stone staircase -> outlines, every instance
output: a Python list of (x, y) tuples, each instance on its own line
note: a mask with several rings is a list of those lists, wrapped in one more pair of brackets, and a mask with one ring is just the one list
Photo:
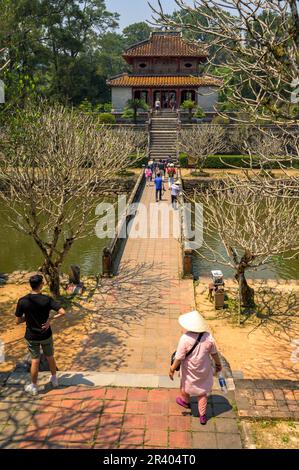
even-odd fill
[(177, 152), (178, 130), (179, 121), (177, 113), (168, 110), (164, 110), (156, 116), (155, 111), (151, 119), (149, 131), (150, 132), (149, 145), (149, 158), (156, 160), (170, 158), (173, 160), (177, 160)]

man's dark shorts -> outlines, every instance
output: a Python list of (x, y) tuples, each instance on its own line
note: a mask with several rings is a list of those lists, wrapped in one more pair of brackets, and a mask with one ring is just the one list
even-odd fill
[(54, 355), (53, 335), (51, 337), (45, 340), (40, 340), (36, 341), (30, 340), (26, 340), (27, 345), (32, 359), (39, 359), (40, 357), (40, 349), (42, 348), (43, 352), (46, 357), (50, 357)]

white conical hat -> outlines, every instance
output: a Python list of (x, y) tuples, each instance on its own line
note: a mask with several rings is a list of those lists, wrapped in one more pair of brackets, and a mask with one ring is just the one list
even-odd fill
[(203, 315), (200, 315), (198, 311), (194, 311), (186, 313), (180, 316), (178, 320), (180, 325), (187, 331), (199, 333), (204, 332), (209, 330), (209, 328), (206, 322), (202, 316)]

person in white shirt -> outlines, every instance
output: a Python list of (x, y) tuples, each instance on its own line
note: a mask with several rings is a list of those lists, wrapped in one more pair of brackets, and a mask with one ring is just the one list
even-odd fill
[(155, 103), (155, 106), (156, 114), (160, 111), (161, 107), (161, 102), (158, 98)]
[(181, 187), (179, 183), (178, 182), (174, 182), (171, 186), (171, 199), (172, 207), (175, 209), (177, 209), (177, 201), (178, 195), (179, 195), (181, 191)]

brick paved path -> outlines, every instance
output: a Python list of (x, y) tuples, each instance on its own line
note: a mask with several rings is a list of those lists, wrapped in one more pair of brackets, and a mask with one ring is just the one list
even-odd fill
[(238, 411), (239, 416), (243, 418), (274, 418), (299, 420), (299, 381), (275, 380), (235, 380), (236, 389), (235, 394)]
[[(50, 391), (36, 399), (25, 394), (20, 387), (5, 387), (0, 394), (0, 448), (44, 449), (59, 448), (96, 448), (112, 449), (123, 448), (181, 449), (194, 448), (198, 449), (207, 448), (242, 448), (237, 422), (233, 409), (227, 398), (232, 402), (233, 396), (229, 394), (226, 399), (217, 392), (209, 398), (208, 414), (210, 418), (206, 426), (201, 426), (198, 418), (180, 407), (174, 401), (177, 394), (176, 390), (160, 390), (113, 388), (89, 388), (80, 386)], [(192, 413), (196, 415), (196, 406), (192, 403)]]

